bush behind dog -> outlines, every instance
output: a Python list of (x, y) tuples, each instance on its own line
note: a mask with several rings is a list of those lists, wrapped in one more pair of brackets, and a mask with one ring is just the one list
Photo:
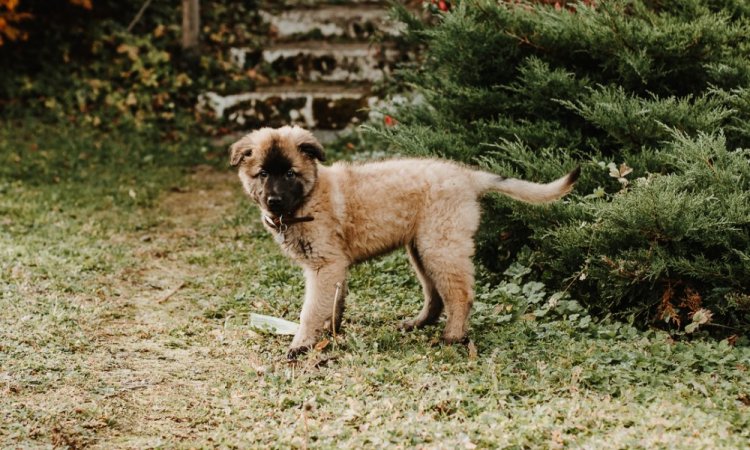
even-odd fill
[(544, 281), (570, 290), (602, 314), (613, 312), (643, 325), (657, 321), (678, 329), (691, 321), (696, 312), (707, 307), (719, 329), (731, 334), (750, 331), (749, 268), (750, 203), (747, 196), (748, 152), (734, 149), (750, 147), (750, 11), (742, 1), (691, 1), (656, 6), (649, 2), (620, 0), (592, 6), (564, 2), (558, 10), (551, 6), (477, 1), (463, 2), (430, 28), (410, 19), (412, 39), (425, 43), (428, 52), (421, 68), (404, 74), (427, 99), (423, 105), (402, 107), (393, 115), (399, 125), (373, 130), (372, 139), (401, 153), (443, 156), (483, 166), (505, 175), (541, 181), (550, 180), (564, 168), (582, 162), (583, 171), (573, 197), (565, 203), (533, 208), (494, 196), (485, 200), (484, 224), (478, 236), (480, 257), (490, 269), (500, 273), (519, 257), (533, 267)]

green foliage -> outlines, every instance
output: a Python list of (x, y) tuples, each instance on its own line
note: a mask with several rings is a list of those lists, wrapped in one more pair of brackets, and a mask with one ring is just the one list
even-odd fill
[(370, 130), (371, 138), (402, 154), (446, 156), (499, 173), (539, 181), (550, 181), (580, 163), (584, 170), (573, 195), (554, 205), (531, 206), (496, 197), (485, 198), (485, 221), (478, 235), (478, 255), (490, 269), (500, 273), (521, 255), (543, 280), (568, 288), (598, 313), (635, 317), (640, 325), (656, 320), (684, 326), (698, 309), (707, 308), (728, 332), (747, 331), (750, 324), (747, 303), (750, 204), (747, 195), (747, 152), (735, 148), (750, 148), (750, 11), (744, 2), (695, 0), (675, 2), (620, 0), (591, 5), (567, 2), (559, 10), (548, 4), (479, 1), (461, 1), (453, 11), (440, 14), (434, 27), (410, 21), (412, 39), (427, 46), (423, 66), (404, 75), (424, 97), (424, 102), (401, 107), (394, 115), (400, 125)]
[(134, 177), (146, 170), (158, 170), (161, 166), (183, 167), (215, 158), (205, 139), (176, 135), (170, 132), (161, 133), (156, 130), (144, 130), (137, 132), (127, 129), (119, 129), (107, 132), (90, 127), (61, 123), (47, 124), (30, 117), (9, 120), (0, 124), (0, 180), (42, 185), (64, 182), (87, 182), (94, 186), (116, 183), (117, 177)]
[[(587, 210), (589, 218), (549, 230), (541, 245), (559, 257), (550, 262), (557, 273), (569, 272), (571, 268), (580, 268), (572, 277), (578, 277), (578, 287), (592, 293), (597, 300), (591, 303), (605, 312), (614, 309), (636, 314), (657, 314), (655, 319), (678, 323), (704, 305), (720, 315), (721, 323), (734, 327), (746, 326), (750, 321), (750, 303), (741, 304), (733, 300), (742, 297), (750, 283), (750, 150), (727, 151), (724, 138), (702, 135), (694, 140), (678, 133), (665, 153), (672, 161), (670, 174), (661, 175), (653, 174), (635, 181), (631, 188), (614, 195), (610, 201), (600, 200), (575, 206)], [(671, 303), (682, 306), (684, 313), (680, 314)], [(700, 293), (691, 297), (698, 304), (690, 304), (691, 292)], [(660, 304), (656, 311), (648, 307)]]
[(180, 47), (180, 2), (155, 2), (149, 5), (141, 19), (128, 31), (128, 27), (141, 5), (133, 2), (97, 1), (90, 11), (64, 4), (52, 9), (44, 1), (28, 0), (21, 5), (36, 18), (30, 25), (28, 41), (1, 46), (0, 53), (3, 64), (0, 68), (0, 103), (6, 107), (5, 115), (11, 117), (29, 110), (55, 118), (107, 129), (125, 126), (187, 129), (201, 123), (195, 109), (198, 94), (208, 90), (230, 91), (253, 88), (255, 81), (229, 60), (228, 46), (256, 47), (262, 30), (253, 2), (209, 2), (202, 5), (201, 45), (197, 55), (183, 54)]

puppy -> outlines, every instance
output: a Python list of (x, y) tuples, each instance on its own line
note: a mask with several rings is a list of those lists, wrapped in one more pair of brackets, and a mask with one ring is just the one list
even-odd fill
[(245, 192), (261, 209), (263, 223), (285, 253), (303, 267), (306, 283), (300, 325), (287, 355), (291, 359), (314, 345), (323, 331), (340, 324), (347, 271), (349, 266), (404, 246), (424, 291), (424, 306), (416, 317), (403, 323), (403, 328), (409, 330), (436, 323), (444, 310), (447, 318), (442, 338), (447, 344), (464, 341), (467, 334), (467, 322), (473, 300), (474, 269), (472, 259), (474, 252), (473, 238), (480, 220), (479, 196), (489, 192), (498, 192), (524, 202), (539, 203), (556, 200), (568, 193), (579, 175), (580, 167), (549, 184), (538, 184), (480, 171), (452, 162), (435, 159), (398, 159), (362, 164), (335, 163), (329, 167), (321, 165), (325, 158), (323, 148), (310, 132), (298, 127), (287, 126), (277, 129), (263, 128), (246, 135), (230, 147), (230, 164), (239, 168), (239, 177)]

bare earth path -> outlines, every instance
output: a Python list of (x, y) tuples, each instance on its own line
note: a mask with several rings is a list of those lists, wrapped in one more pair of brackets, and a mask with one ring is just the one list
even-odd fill
[(136, 250), (139, 264), (121, 275), (115, 303), (107, 306), (123, 316), (114, 320), (106, 316), (90, 330), (101, 350), (92, 356), (90, 371), (108, 388), (106, 407), (112, 408), (123, 423), (105, 437), (105, 446), (121, 444), (127, 446), (155, 446), (190, 438), (198, 431), (209, 429), (217, 424), (208, 422), (201, 423), (201, 416), (213, 416), (213, 409), (229, 408), (232, 398), (215, 400), (216, 389), (226, 382), (215, 375), (242, 371), (254, 357), (242, 343), (248, 331), (224, 329), (216, 330), (215, 321), (207, 320), (203, 315), (206, 305), (197, 299), (184, 295), (199, 287), (193, 284), (207, 276), (206, 269), (188, 261), (207, 250), (190, 245), (223, 220), (229, 208), (235, 205), (237, 197), (236, 183), (233, 175), (200, 169), (191, 179), (191, 186), (183, 192), (171, 192), (159, 202), (160, 215), (168, 219), (139, 237), (140, 244)]
[[(19, 440), (47, 438), (55, 445), (78, 447), (93, 445), (103, 448), (121, 447), (138, 448), (171, 445), (195, 440), (197, 436), (215, 431), (219, 420), (231, 414), (233, 403), (246, 401), (235, 379), (257, 363), (257, 358), (246, 343), (255, 334), (245, 326), (233, 326), (205, 316), (226, 292), (215, 289), (215, 278), (230, 275), (225, 273), (216, 274), (202, 262), (217, 245), (235, 245), (234, 239), (218, 239), (235, 230), (224, 222), (240, 198), (234, 174), (219, 172), (207, 167), (198, 167), (184, 185), (162, 195), (149, 213), (154, 219), (148, 229), (109, 236), (109, 244), (129, 252), (133, 264), (111, 273), (100, 274), (98, 296), (80, 295), (65, 296), (77, 311), (69, 318), (75, 321), (76, 336), (68, 336), (82, 341), (71, 354), (54, 355), (55, 368), (62, 373), (50, 382), (48, 389), (29, 390), (20, 382), (9, 382), (8, 389), (19, 415), (31, 420), (26, 429), (17, 431)], [(50, 338), (73, 347), (66, 339), (64, 327), (56, 333), (50, 326)], [(38, 295), (28, 282), (27, 295)]]

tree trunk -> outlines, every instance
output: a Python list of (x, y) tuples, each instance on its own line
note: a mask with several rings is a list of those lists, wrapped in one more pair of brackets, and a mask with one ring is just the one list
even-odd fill
[(199, 0), (182, 0), (182, 46), (183, 50), (194, 50), (197, 48), (199, 40), (200, 25), (199, 4)]

